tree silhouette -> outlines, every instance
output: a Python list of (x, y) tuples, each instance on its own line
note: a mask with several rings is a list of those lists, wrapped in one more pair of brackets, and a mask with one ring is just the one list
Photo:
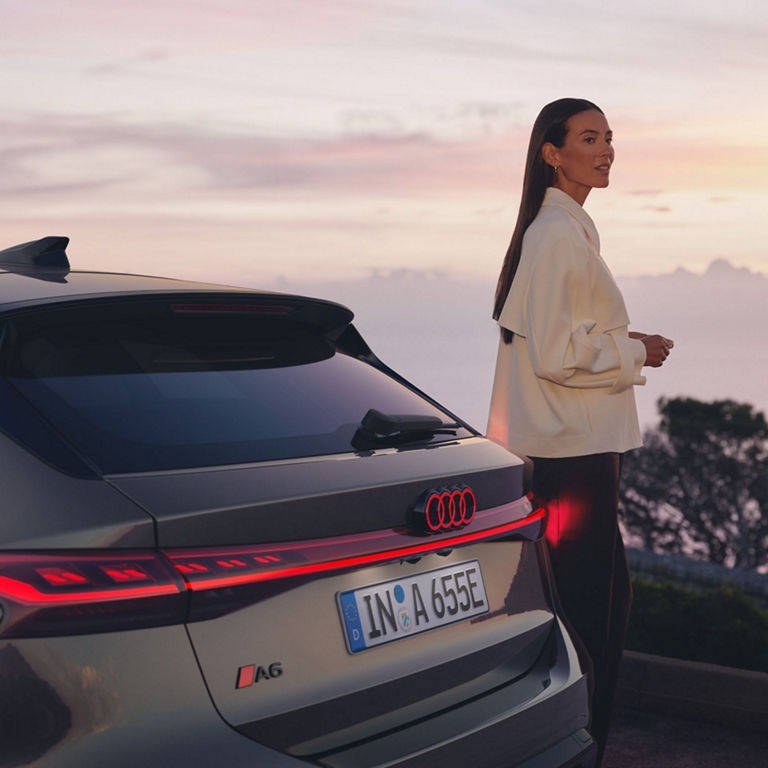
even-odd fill
[(768, 470), (768, 425), (763, 414), (750, 405), (727, 400), (704, 402), (689, 398), (660, 399), (658, 404), (661, 420), (658, 428), (646, 431), (644, 447), (627, 455), (624, 464), (622, 497), (623, 519), (628, 531), (641, 537), (646, 548), (666, 552), (680, 552), (734, 567), (753, 568), (768, 564)]

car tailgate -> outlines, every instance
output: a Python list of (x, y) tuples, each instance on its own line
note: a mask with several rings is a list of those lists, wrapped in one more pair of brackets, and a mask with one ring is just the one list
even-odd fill
[[(188, 631), (212, 698), (223, 718), (247, 736), (296, 756), (314, 759), (470, 703), (479, 711), (466, 717), (488, 717), (477, 701), (502, 690), (509, 709), (540, 693), (549, 681), (534, 674), (522, 685), (512, 686), (546, 655), (554, 619), (534, 543), (512, 534), (534, 515), (522, 492), (522, 462), (482, 437), (433, 448), (350, 455), (249, 467), (110, 478), (113, 483), (157, 517), (160, 547), (189, 577), (193, 593)], [(476, 608), (439, 627), (435, 622), (380, 645), (354, 648), (341, 597), (387, 592), (388, 586), (411, 588), (415, 582), (434, 605), (436, 584), (472, 589)], [(413, 505), (425, 491), (469, 487), (476, 499), (476, 517), (468, 526), (431, 535), (413, 527)], [(243, 563), (253, 554), (267, 569), (255, 582), (227, 580), (225, 570)], [(209, 577), (204, 573), (212, 563), (221, 569)], [(380, 541), (398, 543), (389, 551)]]

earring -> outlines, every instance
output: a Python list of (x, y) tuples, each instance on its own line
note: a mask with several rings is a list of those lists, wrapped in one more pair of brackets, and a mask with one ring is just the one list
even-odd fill
[(557, 173), (559, 168), (560, 167), (556, 165), (552, 167), (555, 175), (557, 175)]

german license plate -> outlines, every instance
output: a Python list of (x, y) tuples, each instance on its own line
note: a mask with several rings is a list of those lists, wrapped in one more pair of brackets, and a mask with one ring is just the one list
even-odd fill
[(489, 608), (479, 562), (475, 560), (391, 580), (337, 594), (337, 602), (348, 649), (353, 653), (417, 634), (487, 612)]

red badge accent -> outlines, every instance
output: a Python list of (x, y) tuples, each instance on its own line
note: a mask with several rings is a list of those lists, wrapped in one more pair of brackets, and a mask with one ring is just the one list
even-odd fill
[(414, 507), (413, 514), (415, 526), (420, 532), (435, 533), (462, 528), (468, 524), (473, 519), (477, 507), (475, 495), (469, 486), (463, 484), (448, 488), (430, 489), (421, 494)]
[(247, 665), (249, 666), (239, 667), (236, 688), (238, 689), (251, 686), (254, 682), (256, 665)]

